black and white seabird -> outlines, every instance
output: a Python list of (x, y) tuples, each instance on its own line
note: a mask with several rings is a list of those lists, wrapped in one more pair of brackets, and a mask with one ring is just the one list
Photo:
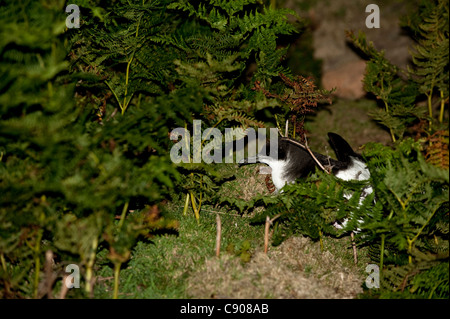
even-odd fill
[[(276, 188), (277, 194), (288, 183), (293, 183), (296, 179), (306, 177), (313, 172), (318, 164), (308, 151), (286, 138), (278, 137), (278, 152), (275, 156), (259, 155), (244, 159), (239, 162), (240, 165), (249, 164), (257, 162), (267, 164), (271, 168), (272, 179), (273, 183)], [(328, 135), (331, 145), (336, 154), (337, 160), (333, 159), (328, 156), (319, 153), (313, 152), (315, 158), (325, 167), (329, 169), (338, 178), (347, 181), (354, 180), (359, 181), (368, 180), (370, 177), (370, 173), (361, 155), (355, 152), (347, 142), (339, 135), (335, 133), (329, 132)], [(359, 203), (363, 201), (366, 196), (373, 192), (372, 186), (366, 186), (361, 195)], [(342, 221), (333, 223), (335, 227), (341, 229), (347, 225), (348, 217)], [(343, 196), (349, 200), (352, 195), (347, 193)], [(269, 147), (269, 142), (266, 146)]]
[[(255, 163), (262, 163), (266, 164), (271, 168), (272, 180), (275, 187), (278, 193), (287, 183), (293, 183), (296, 179), (306, 177), (315, 170), (318, 165), (309, 152), (305, 149), (293, 143), (288, 138), (278, 137), (278, 151), (275, 156), (262, 155), (258, 155), (244, 159), (239, 162), (240, 165)], [(314, 152), (313, 153), (317, 160), (324, 166), (330, 168), (332, 173), (337, 177), (343, 180), (368, 180), (370, 177), (370, 173), (365, 164), (361, 155), (355, 152), (351, 147), (340, 135), (330, 132), (328, 135), (331, 145), (337, 156), (337, 160), (333, 159), (328, 156)], [(368, 186), (365, 190), (366, 195), (373, 191)], [(267, 148), (271, 147), (268, 142)]]

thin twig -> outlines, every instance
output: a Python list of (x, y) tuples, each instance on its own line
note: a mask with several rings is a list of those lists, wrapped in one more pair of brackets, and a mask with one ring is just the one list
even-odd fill
[(272, 225), (275, 220), (281, 216), (281, 214), (276, 214), (271, 220), (269, 216), (266, 217), (265, 229), (264, 238), (264, 252), (266, 255), (268, 251), (269, 235), (270, 225)]
[(327, 170), (325, 168), (315, 156), (314, 154), (309, 147), (307, 142), (306, 135), (305, 136), (305, 145), (295, 140), (288, 138), (286, 138), (288, 141), (301, 147), (309, 152), (309, 153), (315, 161), (320, 168), (327, 173), (329, 174), (331, 173)]
[(264, 253), (267, 254), (268, 250), (269, 235), (270, 223), (270, 217), (268, 216), (267, 215), (265, 225), (264, 242)]
[(44, 280), (41, 287), (42, 291), (40, 291), (39, 296), (40, 298), (47, 294), (47, 299), (53, 299), (52, 290), (53, 285), (56, 279), (56, 275), (53, 272), (53, 253), (51, 250), (47, 250), (45, 254), (45, 258), (44, 271), (45, 275)]
[(277, 128), (277, 130), (281, 137), (285, 137), (284, 136), (281, 132), (279, 128)]
[(216, 217), (217, 228), (216, 243), (216, 256), (218, 259), (220, 255), (220, 251), (221, 235), (221, 220), (219, 214), (217, 214)]
[(118, 112), (118, 108), (116, 107), (112, 113), (110, 115), (107, 120), (108, 121), (112, 119), (113, 117), (114, 119), (114, 117), (117, 113)]
[(357, 259), (357, 252), (356, 245), (354, 237), (354, 232), (351, 232), (351, 238), (353, 251), (354, 263), (356, 265), (358, 260)]
[(305, 146), (308, 152), (309, 152), (312, 157), (316, 162), (321, 169), (327, 173), (330, 174), (330, 172), (325, 169), (325, 168), (318, 160), (310, 149), (308, 145), (307, 138), (306, 139), (306, 134), (304, 135), (305, 141)]
[(59, 299), (65, 299), (65, 297), (69, 289), (67, 286), (66, 281), (68, 279), (69, 275), (64, 275), (62, 281), (61, 289)]

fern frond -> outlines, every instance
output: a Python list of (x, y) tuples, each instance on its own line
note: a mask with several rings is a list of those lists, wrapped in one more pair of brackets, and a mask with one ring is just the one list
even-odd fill
[(437, 131), (431, 135), (428, 139), (429, 145), (426, 150), (425, 155), (427, 162), (435, 166), (445, 169), (449, 169), (449, 130), (443, 130), (441, 131)]

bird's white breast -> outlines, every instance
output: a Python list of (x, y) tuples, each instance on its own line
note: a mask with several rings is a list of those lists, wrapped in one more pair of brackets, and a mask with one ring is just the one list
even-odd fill
[(272, 180), (274, 185), (278, 191), (283, 187), (284, 187), (287, 182), (286, 178), (284, 178), (285, 168), (287, 164), (287, 161), (283, 161), (277, 160), (279, 161), (274, 161), (268, 165), (272, 168)]
[(365, 163), (353, 157), (351, 163), (348, 168), (344, 170), (340, 170), (335, 176), (339, 178), (346, 181), (353, 180), (368, 180), (370, 177), (370, 173), (365, 164)]
[(277, 190), (278, 191), (288, 182), (284, 175), (285, 175), (285, 171), (287, 164), (288, 166), (288, 161), (284, 160), (276, 160), (272, 158), (268, 157), (260, 157), (260, 162), (266, 164), (271, 168), (272, 180), (273, 183)]

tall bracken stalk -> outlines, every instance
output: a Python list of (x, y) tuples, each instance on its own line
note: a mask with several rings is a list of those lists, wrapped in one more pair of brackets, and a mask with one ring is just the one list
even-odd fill
[(93, 292), (93, 269), (96, 257), (97, 250), (99, 241), (97, 236), (96, 236), (92, 242), (91, 250), (88, 256), (86, 266), (86, 283), (85, 290), (88, 295), (88, 296), (92, 296)]
[[(121, 102), (116, 92), (112, 87), (110, 83), (106, 80), (105, 81), (105, 82), (111, 91), (114, 95), (119, 106), (121, 110), (121, 114), (123, 115), (128, 107), (131, 101), (133, 94), (128, 98), (129, 77), (130, 77), (130, 67), (134, 59), (137, 48), (134, 48), (133, 52), (132, 52), (130, 57), (127, 62), (125, 77), (124, 92), (123, 102)], [(137, 40), (139, 33), (139, 26), (141, 22), (142, 16), (138, 20), (135, 33), (135, 37)]]

